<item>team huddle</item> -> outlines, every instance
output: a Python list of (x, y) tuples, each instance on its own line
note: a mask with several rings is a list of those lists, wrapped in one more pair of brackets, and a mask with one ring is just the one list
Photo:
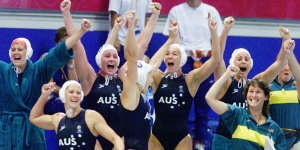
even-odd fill
[[(128, 9), (115, 10), (118, 3), (114, 0), (110, 0), (110, 11), (112, 27), (109, 33), (105, 44), (100, 47), (95, 59), (99, 72), (95, 71), (87, 58), (86, 50), (80, 39), (92, 27), (89, 20), (83, 18), (79, 30), (75, 25), (71, 13), (71, 0), (63, 0), (60, 5), (60, 9), (64, 18), (65, 27), (58, 29), (55, 38), (56, 46), (36, 62), (29, 60), (33, 53), (29, 40), (25, 38), (18, 38), (12, 41), (9, 53), (11, 63), (0, 61), (0, 78), (1, 82), (0, 103), (0, 150), (46, 150), (45, 135), (45, 130), (52, 130), (59, 150), (188, 150), (204, 148), (203, 141), (197, 137), (192, 137), (188, 125), (189, 114), (193, 103), (206, 103), (214, 112), (220, 116), (218, 125), (212, 139), (205, 149), (220, 150), (237, 150), (241, 149), (252, 150), (300, 150), (300, 144), (300, 111), (298, 92), (300, 88), (300, 66), (294, 53), (295, 41), (291, 39), (291, 32), (280, 25), (279, 32), (282, 39), (282, 44), (275, 61), (264, 71), (258, 74), (252, 79), (248, 79), (248, 74), (254, 64), (250, 52), (244, 48), (235, 49), (231, 55), (228, 68), (226, 68), (223, 56), (225, 52), (227, 37), (235, 22), (234, 17), (228, 17), (222, 22), (216, 9), (200, 0), (190, 0), (173, 8), (170, 12), (164, 32), (169, 38), (148, 60), (145, 56), (161, 11), (162, 6), (157, 2), (122, 0), (131, 9), (135, 4), (136, 10)], [(146, 23), (140, 17), (147, 12), (141, 5), (147, 5), (151, 11), (151, 15)], [(149, 93), (153, 95), (154, 105), (149, 103)], [(164, 71), (160, 69), (162, 63), (166, 66)], [(150, 113), (153, 108), (155, 117)], [(211, 78), (216, 82), (210, 83)]]

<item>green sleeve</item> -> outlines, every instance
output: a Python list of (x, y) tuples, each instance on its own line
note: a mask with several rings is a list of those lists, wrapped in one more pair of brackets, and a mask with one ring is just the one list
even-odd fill
[(73, 50), (67, 50), (65, 43), (65, 41), (64, 41), (62, 42), (61, 42), (53, 48), (49, 50), (49, 53), (44, 57), (36, 62), (35, 64), (38, 70), (38, 72), (42, 77), (43, 80), (47, 82), (48, 82), (53, 75), (57, 70), (65, 65), (69, 60), (73, 58)]
[(236, 106), (229, 104), (226, 105), (229, 107), (229, 110), (225, 112), (221, 115), (221, 118), (230, 132), (232, 134), (234, 130), (235, 130), (239, 123), (240, 122), (238, 122), (241, 116), (242, 114), (243, 116), (241, 108), (239, 108)]

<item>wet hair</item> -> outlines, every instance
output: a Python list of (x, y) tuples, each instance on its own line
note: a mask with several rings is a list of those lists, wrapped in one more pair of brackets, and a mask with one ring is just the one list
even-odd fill
[(264, 101), (263, 108), (262, 112), (265, 117), (267, 117), (269, 113), (268, 110), (268, 106), (270, 95), (270, 90), (269, 86), (265, 84), (265, 83), (258, 79), (252, 79), (245, 87), (243, 93), (244, 96), (247, 97), (248, 91), (250, 87), (250, 86), (254, 86), (258, 87), (263, 90), (264, 93), (267, 98), (267, 99), (268, 100)]
[(55, 34), (55, 39), (54, 40), (56, 44), (58, 44), (60, 40), (64, 38), (68, 35), (65, 27), (61, 27), (58, 29), (57, 30)]

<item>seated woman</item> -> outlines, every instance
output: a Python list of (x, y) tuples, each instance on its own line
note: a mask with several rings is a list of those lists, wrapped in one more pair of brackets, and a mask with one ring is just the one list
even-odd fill
[(35, 125), (41, 128), (49, 130), (56, 130), (59, 146), (59, 150), (64, 150), (68, 149), (79, 150), (85, 149), (86, 150), (94, 150), (96, 139), (99, 135), (101, 135), (114, 144), (115, 149), (120, 150), (124, 150), (124, 144), (121, 138), (109, 127), (104, 119), (100, 114), (95, 111), (91, 110), (85, 110), (80, 107), (80, 103), (83, 99), (84, 95), (80, 84), (77, 81), (72, 80), (65, 82), (59, 92), (60, 99), (65, 103), (65, 109), (66, 113), (57, 113), (52, 115), (48, 115), (44, 114), (44, 107), (48, 100), (48, 97), (52, 92), (55, 88), (55, 83), (51, 82), (43, 85), (42, 89), (42, 93), (37, 102), (34, 106), (30, 114), (30, 121)]
[(221, 87), (225, 84), (227, 80), (235, 75), (239, 72), (239, 68), (235, 66), (229, 66), (225, 73), (221, 76), (219, 80), (210, 88), (205, 97), (208, 104), (217, 114), (221, 115), (221, 118), (228, 129), (232, 137), (231, 150), (237, 150), (241, 149), (246, 150), (254, 150), (252, 149), (261, 150), (265, 149), (280, 150), (287, 150), (286, 140), (280, 128), (268, 115), (268, 108), (267, 110), (270, 94), (270, 90), (268, 86), (261, 81), (257, 79), (252, 80), (245, 86), (244, 90), (244, 94), (247, 100), (248, 105), (248, 109), (241, 108), (233, 105), (224, 103), (218, 99), (218, 95), (220, 94), (222, 89)]

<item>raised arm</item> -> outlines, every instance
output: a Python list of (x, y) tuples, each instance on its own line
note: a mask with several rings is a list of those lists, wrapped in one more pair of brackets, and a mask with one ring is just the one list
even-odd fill
[(226, 44), (227, 39), (229, 32), (233, 26), (235, 22), (234, 18), (232, 17), (227, 17), (226, 19), (225, 17), (224, 23), (224, 27), (222, 32), (220, 36), (220, 56), (221, 60), (219, 62), (218, 66), (217, 66), (215, 71), (214, 72), (214, 79), (217, 80), (219, 79), (226, 70), (226, 68), (223, 56), (225, 50)]
[[(298, 99), (300, 99), (300, 66), (296, 57), (295, 56), (294, 51), (293, 49), (289, 55), (288, 64), (291, 71), (296, 81), (297, 91), (298, 95)], [(294, 42), (294, 40), (290, 41), (293, 42)]]
[(212, 47), (212, 54), (211, 58), (207, 61), (199, 68), (192, 70), (187, 76), (186, 81), (192, 96), (196, 96), (195, 95), (201, 82), (208, 78), (216, 68), (220, 58), (220, 46), (217, 33), (217, 25), (216, 21), (212, 20), (210, 16), (210, 14), (208, 14), (208, 25), (211, 33)]
[(149, 64), (153, 67), (154, 70), (158, 68), (161, 64), (163, 60), (167, 50), (169, 46), (173, 43), (179, 42), (178, 24), (177, 22), (170, 20), (169, 37), (168, 39), (160, 49), (154, 54), (150, 60)]
[(159, 17), (161, 8), (161, 4), (156, 2), (154, 2), (150, 4), (150, 7), (152, 11), (152, 15), (150, 16), (149, 21), (148, 21), (146, 26), (142, 32), (141, 33), (138, 39), (138, 60), (142, 60), (146, 51), (147, 51), (149, 43), (150, 43), (155, 27), (156, 24)]
[(282, 37), (282, 45), (279, 53), (275, 62), (263, 72), (255, 76), (254, 78), (257, 78), (261, 80), (266, 84), (268, 84), (273, 81), (280, 71), (288, 62), (288, 56), (289, 54), (294, 48), (295, 47), (294, 42), (293, 43), (291, 39), (290, 41), (290, 34), (288, 30), (289, 29), (283, 28), (281, 25), (279, 29), (280, 34)]
[(51, 83), (45, 84), (42, 87), (42, 93), (35, 105), (33, 107), (30, 113), (30, 117), (29, 119), (31, 123), (38, 127), (49, 130), (55, 130), (54, 118), (56, 114), (52, 115), (48, 115), (44, 114), (44, 107), (48, 100), (48, 96), (51, 94), (55, 87), (55, 83), (53, 82), (49, 82)]
[(124, 18), (123, 17), (119, 17), (115, 19), (115, 22), (113, 27), (109, 34), (107, 39), (105, 43), (106, 44), (114, 45), (114, 44), (117, 40), (118, 36), (118, 32), (119, 32), (124, 22)]
[(136, 41), (134, 29), (137, 22), (137, 18), (135, 16), (135, 12), (133, 11), (128, 11), (126, 14), (126, 19), (128, 22), (128, 29), (125, 46), (125, 50), (124, 52), (126, 56), (127, 60), (127, 66), (128, 70), (126, 76), (122, 77), (123, 85), (123, 90), (121, 96), (121, 102), (124, 108), (128, 109), (129, 110), (135, 110), (138, 104), (137, 91), (137, 80), (138, 76), (137, 69), (137, 41)]
[(124, 150), (124, 143), (122, 139), (115, 133), (111, 127), (109, 127), (105, 120), (100, 114), (93, 110), (88, 110), (86, 115), (89, 116), (85, 119), (87, 119), (87, 122), (92, 124), (92, 128), (97, 132), (96, 135), (96, 136), (100, 135), (109, 141), (114, 144), (114, 150)]
[[(92, 86), (94, 81), (96, 78), (96, 74), (93, 68), (89, 63), (86, 54), (85, 49), (81, 42), (82, 41), (78, 41), (75, 46), (74, 49), (74, 55), (75, 67), (78, 77), (80, 81), (85, 95), (87, 95)], [(68, 35), (73, 35), (75, 32), (77, 30), (72, 18), (70, 10), (71, 5), (71, 1), (69, 0), (65, 0), (61, 2), (60, 8), (64, 17), (64, 21)]]
[(225, 73), (220, 77), (220, 79), (215, 82), (212, 86), (207, 93), (205, 97), (207, 103), (213, 111), (220, 115), (221, 115), (225, 112), (229, 110), (228, 106), (224, 102), (220, 101), (221, 100), (217, 97), (221, 97), (219, 95), (222, 91), (224, 84), (226, 84), (226, 80), (227, 80), (234, 76), (239, 70), (239, 68), (234, 66), (229, 66)]

